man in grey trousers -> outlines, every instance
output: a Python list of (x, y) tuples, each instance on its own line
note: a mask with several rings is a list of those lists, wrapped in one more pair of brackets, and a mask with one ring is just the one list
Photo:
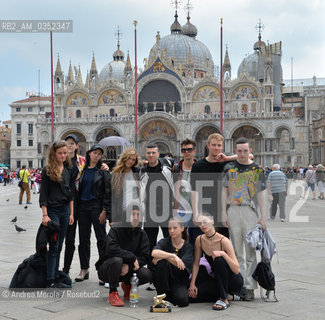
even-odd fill
[(277, 210), (277, 206), (279, 205), (280, 211), (280, 218), (283, 223), (285, 220), (285, 202), (288, 190), (288, 180), (286, 176), (280, 169), (280, 164), (273, 164), (272, 169), (268, 177), (267, 181), (267, 185), (268, 193), (271, 194), (271, 192), (273, 197), (270, 211), (270, 218), (274, 221), (276, 214)]

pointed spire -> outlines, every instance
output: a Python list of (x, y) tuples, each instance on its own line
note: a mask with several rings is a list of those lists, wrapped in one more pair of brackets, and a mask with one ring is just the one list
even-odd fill
[(80, 66), (79, 64), (78, 73), (78, 79), (77, 80), (78, 84), (82, 86), (83, 84), (82, 80), (82, 76)]
[(228, 51), (228, 47), (226, 44), (226, 51), (223, 66), (223, 75), (224, 79), (230, 80), (231, 78), (231, 67), (229, 55)]
[(270, 48), (269, 42), (266, 48), (266, 58), (265, 63), (269, 65), (272, 65), (271, 50), (271, 46)]
[(71, 63), (71, 59), (70, 62), (69, 67), (67, 80), (68, 84), (73, 84), (74, 82), (74, 78), (73, 71)]
[(98, 73), (95, 60), (94, 51), (93, 54), (92, 60), (91, 67), (89, 74), (90, 79), (93, 86), (93, 81), (98, 79)]
[(92, 72), (97, 73), (97, 69), (95, 60), (94, 51), (93, 54), (91, 66), (90, 72)]
[(125, 70), (132, 71), (132, 67), (129, 54), (129, 50), (127, 54), (127, 59), (126, 63)]
[(230, 59), (229, 60), (228, 48), (226, 44), (226, 50), (225, 57), (223, 65), (223, 68), (231, 68)]
[(60, 63), (59, 55), (58, 53), (58, 57), (57, 64), (55, 74), (62, 74), (61, 64)]
[(90, 87), (90, 79), (89, 72), (87, 69), (87, 74), (85, 83), (85, 87), (89, 89)]

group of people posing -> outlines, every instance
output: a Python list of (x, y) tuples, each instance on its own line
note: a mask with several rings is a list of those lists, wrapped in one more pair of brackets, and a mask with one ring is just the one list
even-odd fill
[[(100, 145), (93, 145), (86, 153), (85, 158), (78, 154), (78, 138), (70, 133), (64, 141), (54, 142), (50, 147), (46, 166), (42, 171), (42, 187), (40, 193), (40, 204), (43, 216), (42, 224), (46, 226), (49, 220), (53, 220), (61, 225), (58, 240), (50, 245), (47, 260), (47, 279), (49, 288), (67, 288), (66, 284), (60, 282), (58, 270), (61, 250), (65, 238), (64, 272), (69, 274), (75, 248), (76, 225), (79, 230), (79, 246), (80, 272), (75, 281), (83, 281), (89, 278), (90, 260), (90, 238), (92, 225), (96, 236), (99, 258), (95, 265), (100, 282), (109, 284), (108, 302), (114, 306), (123, 306), (124, 302), (117, 290), (121, 282), (124, 300), (129, 300), (131, 287), (130, 282), (133, 273), (137, 273), (140, 285), (147, 283), (153, 284), (158, 294), (166, 293), (168, 301), (181, 307), (187, 306), (190, 302), (214, 302), (213, 310), (226, 310), (229, 306), (229, 300), (254, 300), (254, 290), (258, 286), (252, 275), (257, 265), (256, 252), (245, 242), (245, 235), (259, 223), (266, 228), (263, 192), (266, 187), (264, 171), (253, 159), (249, 142), (244, 136), (236, 141), (234, 156), (226, 156), (222, 153), (224, 138), (219, 134), (211, 134), (207, 141), (208, 157), (195, 161), (196, 142), (188, 139), (181, 142), (181, 152), (183, 159), (176, 165), (160, 157), (156, 144), (147, 144), (145, 151), (145, 161), (141, 162), (137, 151), (132, 148), (126, 149), (111, 172), (102, 161), (104, 150)], [(157, 242), (160, 227), (164, 237)], [(105, 228), (108, 221), (110, 228), (107, 235)]]

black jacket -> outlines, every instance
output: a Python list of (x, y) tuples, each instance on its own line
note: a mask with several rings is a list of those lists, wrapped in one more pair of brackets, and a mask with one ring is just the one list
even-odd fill
[(56, 182), (50, 179), (50, 178), (46, 173), (46, 166), (42, 171), (42, 180), (39, 201), (40, 207), (44, 206), (49, 207), (61, 207), (68, 204), (72, 200), (74, 200), (75, 190), (75, 182), (72, 176), (72, 167), (65, 165), (62, 174), (62, 182)]
[(57, 240), (58, 242), (58, 233), (60, 230), (60, 225), (51, 219), (48, 223), (48, 226), (45, 226), (41, 223), (37, 233), (36, 240), (36, 252), (40, 254), (43, 254), (47, 252), (47, 244), (54, 244)]
[(146, 232), (139, 227), (135, 228), (116, 223), (111, 228), (106, 238), (106, 246), (105, 255), (100, 258), (95, 265), (97, 270), (102, 264), (106, 259), (113, 257), (119, 257), (123, 259), (123, 263), (127, 264), (133, 267), (133, 263), (138, 260), (140, 268), (141, 267), (148, 264), (151, 258), (150, 253), (149, 241)]
[[(96, 199), (99, 208), (105, 208), (107, 217), (111, 216), (111, 186), (110, 184), (111, 176), (109, 172), (96, 167), (95, 172), (93, 184), (93, 189)], [(78, 197), (78, 202), (80, 201), (80, 197), (82, 193), (82, 183), (84, 175), (86, 168), (84, 168), (84, 169), (79, 180)]]

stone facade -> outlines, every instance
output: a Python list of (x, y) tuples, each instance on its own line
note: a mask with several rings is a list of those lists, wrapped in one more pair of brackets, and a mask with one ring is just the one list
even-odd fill
[[(207, 136), (214, 132), (220, 132), (221, 125), (220, 94), (220, 78), (215, 75), (214, 64), (206, 46), (196, 39), (196, 28), (188, 20), (187, 27), (182, 29), (178, 22), (176, 13), (170, 34), (162, 38), (157, 34), (155, 43), (144, 63), (144, 69), (139, 73), (137, 87), (138, 99), (138, 149), (143, 157), (147, 142), (156, 142), (162, 155), (170, 151), (178, 159), (180, 155), (180, 142), (188, 137), (197, 141), (197, 158), (203, 157), (206, 153)], [(231, 68), (228, 49), (226, 51), (223, 71), (223, 134), (225, 138), (225, 153), (232, 153), (234, 142), (240, 136), (248, 137), (252, 145), (256, 161), (266, 167), (276, 162), (284, 166), (306, 165), (309, 161), (308, 142), (310, 131), (307, 120), (294, 110), (290, 112), (284, 107), (279, 89), (283, 85), (281, 62), (282, 48), (281, 41), (270, 46), (263, 43), (259, 34), (259, 41), (254, 44), (254, 51), (249, 60), (244, 59), (238, 71), (238, 77), (231, 80)], [(80, 153), (83, 154), (94, 143), (107, 136), (116, 135), (124, 137), (135, 145), (135, 96), (134, 75), (128, 53), (126, 62), (118, 40), (118, 46), (113, 55), (113, 61), (109, 63), (98, 74), (94, 54), (86, 81), (82, 80), (81, 71), (70, 64), (67, 76), (65, 77), (58, 58), (54, 79), (55, 89), (55, 140), (62, 139), (70, 133), (76, 134), (80, 142)], [(14, 131), (11, 162), (13, 167), (33, 159), (33, 166), (43, 165), (47, 150), (51, 141), (51, 120), (43, 113), (39, 113), (32, 118), (36, 128), (34, 135), (37, 147), (27, 149), (15, 147), (18, 134)], [(120, 147), (110, 147), (105, 150), (105, 155), (108, 160), (116, 160), (122, 150)], [(13, 132), (19, 121), (24, 120), (13, 111)], [(259, 69), (257, 74), (253, 67), (254, 63), (258, 63)], [(11, 104), (11, 108), (16, 108), (22, 101)], [(25, 122), (32, 121), (31, 118), (24, 118)]]

